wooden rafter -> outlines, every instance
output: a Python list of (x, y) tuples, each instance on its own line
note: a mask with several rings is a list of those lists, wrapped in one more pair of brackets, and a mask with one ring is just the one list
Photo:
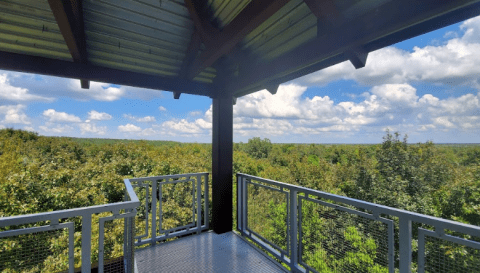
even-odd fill
[(336, 7), (333, 0), (303, 0), (307, 5), (311, 11), (317, 18), (321, 20), (321, 23), (326, 23), (332, 26), (338, 26), (342, 24), (342, 17), (340, 13)]
[[(190, 43), (188, 47), (186, 55), (179, 73), (179, 77), (186, 79), (188, 78), (189, 68), (194, 62), (197, 57), (199, 51), (202, 43), (205, 45), (209, 45), (210, 42), (215, 35), (218, 34), (219, 30), (212, 26), (205, 17), (200, 15), (198, 8), (193, 0), (185, 0), (185, 3), (188, 10), (191, 18), (193, 21), (195, 26), (195, 30), (192, 35)], [(179, 99), (181, 93), (174, 93), (174, 98)]]
[(159, 90), (163, 90), (196, 95), (211, 96), (213, 92), (213, 85), (178, 78), (166, 77), (133, 72), (92, 65), (33, 56), (4, 52), (0, 51), (0, 69), (10, 70), (22, 72), (53, 76), (77, 79), (82, 79), (113, 84), (152, 89)]
[[(333, 30), (320, 36), (268, 63), (256, 63), (254, 58), (245, 62), (256, 64), (250, 67), (243, 68), (244, 73), (235, 80), (229, 83), (228, 89), (233, 90), (236, 97), (251, 93), (264, 88), (266, 84), (279, 83), (285, 82), (316, 71), (349, 59), (348, 53), (352, 48), (358, 52), (370, 52), (393, 44), (478, 15), (480, 11), (480, 3), (475, 0), (459, 0), (461, 4), (456, 1), (452, 2), (440, 2), (433, 0), (424, 0), (421, 6), (417, 5), (415, 9), (410, 8), (417, 2), (413, 0), (407, 2), (389, 1), (370, 13), (361, 16), (350, 22), (346, 23), (342, 26), (342, 33)], [(360, 61), (364, 59), (360, 55), (356, 55)]]
[(189, 46), (187, 50), (187, 53), (182, 63), (182, 66), (180, 70), (179, 76), (182, 78), (187, 78), (188, 68), (193, 62), (197, 56), (201, 46), (202, 42), (199, 32), (196, 29), (192, 35), (192, 37)]
[[(343, 16), (338, 10), (333, 0), (304, 0), (304, 1), (318, 20), (317, 23), (317, 36), (322, 36), (326, 32), (333, 31), (330, 29), (340, 29), (340, 28), (344, 22)], [(358, 69), (364, 67), (366, 65), (366, 61), (368, 54), (363, 48), (359, 47), (354, 47), (356, 48), (347, 49), (345, 53), (347, 57), (357, 70)]]
[(213, 37), (219, 33), (219, 30), (212, 25), (205, 17), (200, 14), (199, 9), (197, 2), (190, 0), (185, 0), (185, 3), (190, 15), (190, 16), (194, 23), (196, 31), (200, 37), (201, 41), (206, 45), (211, 41)]
[(288, 0), (263, 0), (261, 1), (252, 1), (220, 32), (216, 36), (207, 46), (205, 51), (195, 59), (189, 70), (188, 78), (193, 78), (206, 68), (212, 65), (221, 57), (227, 54), (247, 35), (271, 16), (290, 1)]
[[(51, 9), (64, 39), (74, 62), (86, 64), (87, 62), (87, 57), (84, 27), (83, 18), (82, 0), (48, 0)], [(89, 83), (86, 79), (81, 79), (81, 84), (82, 88), (89, 89)]]

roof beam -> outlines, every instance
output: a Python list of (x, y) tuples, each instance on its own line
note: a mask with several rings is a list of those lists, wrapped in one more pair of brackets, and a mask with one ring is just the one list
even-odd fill
[[(85, 36), (83, 18), (82, 0), (68, 0), (64, 1), (60, 0), (48, 0), (50, 6), (60, 30), (69, 50), (73, 60), (76, 62), (86, 64), (87, 62), (87, 57)], [(81, 87), (85, 89), (89, 89), (89, 83), (86, 79), (81, 79)]]
[(334, 0), (304, 0), (304, 1), (315, 16), (322, 21), (326, 22), (331, 25), (336, 26), (341, 25), (342, 21), (342, 17), (335, 5)]
[(205, 16), (201, 16), (199, 10), (198, 1), (190, 0), (185, 0), (185, 4), (189, 12), (190, 16), (194, 23), (196, 31), (197, 31), (200, 37), (202, 42), (206, 45), (210, 42), (215, 35), (219, 33), (219, 30), (213, 26), (210, 22), (205, 19)]
[(346, 57), (347, 57), (356, 69), (359, 69), (365, 67), (367, 59), (368, 53), (363, 47), (358, 47), (353, 49), (352, 49), (345, 52)]
[(187, 53), (182, 63), (182, 66), (179, 73), (179, 77), (186, 79), (187, 77), (189, 67), (190, 67), (197, 56), (202, 42), (199, 32), (199, 31), (195, 30), (192, 36), (189, 46), (187, 50)]
[(64, 61), (41, 57), (5, 52), (0, 51), (0, 69), (54, 76), (77, 79), (79, 78), (87, 80), (128, 86), (161, 90), (204, 96), (211, 96), (214, 90), (212, 85), (183, 79), (159, 76), (126, 71), (86, 64)]
[(271, 93), (273, 95), (275, 95), (277, 93), (279, 86), (279, 84), (275, 83), (276, 84), (272, 84), (266, 85), (265, 89)]
[[(362, 48), (365, 52), (370, 52), (425, 33), (480, 15), (480, 1), (476, 0), (439, 1), (433, 0), (424, 0), (421, 5), (417, 5), (415, 0), (408, 1), (389, 1), (376, 9), (349, 22), (343, 24), (341, 33), (333, 30), (291, 51), (268, 63), (259, 63), (241, 70), (245, 72), (235, 80), (229, 83), (228, 89), (234, 90), (237, 97), (260, 90), (268, 83), (282, 83), (344, 61), (349, 59), (347, 51)], [(255, 59), (250, 59), (245, 63), (255, 63)], [(361, 63), (363, 58), (357, 57)]]
[(252, 1), (215, 37), (207, 47), (206, 49), (193, 63), (188, 74), (188, 78), (193, 78), (206, 68), (212, 65), (221, 57), (227, 54), (247, 35), (271, 16), (290, 1), (288, 0), (264, 0), (260, 1)]
[[(304, 1), (318, 20), (317, 25), (317, 36), (321, 37), (324, 33), (329, 31), (329, 29), (339, 29), (344, 22), (343, 16), (341, 14), (338, 10), (333, 0), (304, 0)], [(360, 47), (347, 50), (345, 54), (356, 69), (362, 68), (365, 66), (368, 53), (364, 49)]]

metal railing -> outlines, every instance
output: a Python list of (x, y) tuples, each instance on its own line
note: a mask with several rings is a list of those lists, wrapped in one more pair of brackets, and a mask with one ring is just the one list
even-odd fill
[(328, 193), (239, 173), (237, 177), (237, 228), (240, 233), (258, 245), (282, 263), (286, 264), (292, 272), (394, 272), (398, 270), (402, 273), (415, 271), (422, 272), (478, 272), (480, 268), (480, 227), (411, 212)]
[(209, 198), (208, 173), (193, 173), (191, 174), (181, 174), (129, 179), (140, 198), (143, 202), (138, 209), (138, 213), (136, 219), (136, 225), (138, 228), (135, 233), (136, 246), (151, 244), (171, 238), (194, 233), (198, 233), (209, 228)]
[[(98, 254), (98, 272), (104, 272), (104, 252), (105, 224), (116, 219), (124, 219), (123, 260), (118, 268), (118, 272), (134, 272), (134, 241), (133, 234), (134, 224), (134, 218), (136, 214), (136, 209), (140, 203), (128, 179), (125, 179), (125, 201), (116, 203), (57, 211), (9, 217), (0, 218), (0, 239), (2, 250), (0, 254), (0, 271), (9, 270), (16, 272), (26, 271), (31, 272), (49, 271), (52, 269), (45, 269), (42, 264), (49, 254), (64, 255), (67, 262), (59, 267), (66, 271), (74, 273), (75, 254), (74, 250), (75, 242), (74, 236), (75, 230), (74, 218), (81, 218), (81, 272), (91, 272), (92, 264), (92, 216), (98, 217), (99, 231)], [(60, 250), (54, 253), (52, 249), (61, 247), (61, 238), (64, 238), (64, 251)], [(102, 218), (102, 214), (112, 214)], [(10, 268), (1, 268), (7, 266), (8, 262)]]

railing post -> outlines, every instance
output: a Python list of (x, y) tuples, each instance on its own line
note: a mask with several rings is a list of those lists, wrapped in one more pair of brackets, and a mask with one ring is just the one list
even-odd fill
[(411, 250), (412, 242), (412, 221), (404, 217), (399, 217), (399, 265), (400, 273), (410, 273), (411, 271), (412, 249)]
[(242, 177), (242, 201), (243, 199), (242, 208), (242, 225), (245, 232), (248, 227), (248, 196), (247, 179), (244, 177)]
[(204, 203), (205, 209), (204, 220), (204, 224), (208, 230), (209, 228), (209, 189), (209, 181), (208, 179), (209, 175), (207, 174), (205, 174), (205, 182), (204, 191), (205, 189), (204, 198)]
[(82, 235), (81, 251), (82, 255), (81, 262), (81, 271), (84, 272), (91, 272), (91, 225), (92, 219), (91, 214), (86, 214), (82, 216), (82, 232), (81, 237)]
[(127, 230), (125, 231), (127, 234), (127, 247), (125, 251), (124, 249), (124, 255), (125, 255), (124, 259), (126, 260), (126, 268), (125, 272), (128, 273), (133, 273), (134, 271), (134, 236), (135, 238), (134, 231), (135, 216), (132, 217), (129, 217), (125, 218), (125, 222), (127, 222)]
[[(163, 199), (162, 184), (160, 183), (158, 187), (159, 199), (159, 230), (160, 234), (162, 233), (163, 219)], [(166, 177), (165, 182), (168, 182), (169, 180), (169, 178), (167, 178)]]
[(290, 265), (292, 272), (296, 272), (297, 267), (298, 263), (298, 244), (297, 240), (298, 228), (298, 211), (297, 202), (298, 200), (297, 195), (298, 191), (291, 189), (290, 192), (290, 229), (290, 248), (291, 252), (290, 259), (291, 264)]
[(238, 231), (242, 231), (242, 225), (241, 221), (242, 213), (241, 207), (242, 209), (242, 203), (241, 188), (242, 190), (241, 181), (241, 177), (237, 172), (236, 176), (237, 180), (237, 220), (237, 229)]
[(197, 207), (196, 205), (197, 213), (197, 234), (200, 234), (202, 229), (201, 226), (201, 186), (201, 175), (197, 175), (196, 177), (197, 183), (196, 187), (197, 187), (196, 193), (197, 195)]
[(151, 244), (152, 246), (155, 245), (156, 241), (156, 227), (157, 219), (156, 221), (157, 211), (157, 182), (156, 180), (152, 180), (152, 198), (151, 209), (152, 217), (151, 238)]

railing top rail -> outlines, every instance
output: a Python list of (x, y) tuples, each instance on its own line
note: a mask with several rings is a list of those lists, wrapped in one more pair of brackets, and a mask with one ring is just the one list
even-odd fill
[(167, 179), (184, 177), (202, 175), (207, 175), (210, 173), (206, 172), (203, 172), (199, 173), (193, 173), (181, 174), (167, 175), (157, 176), (147, 177), (133, 178), (129, 178), (130, 181), (133, 182), (149, 181), (163, 179)]
[(139, 202), (139, 200), (131, 184), (130, 179), (124, 179), (124, 182), (126, 189), (127, 192), (131, 202)]
[(117, 212), (123, 209), (136, 209), (140, 204), (138, 198), (133, 190), (132, 186), (127, 178), (124, 181), (128, 193), (131, 200), (127, 201), (79, 208), (76, 208), (64, 210), (22, 215), (5, 217), (0, 217), (0, 227), (15, 225), (19, 225), (43, 221), (58, 221), (59, 219), (72, 217), (85, 216), (98, 213), (107, 212)]
[(242, 173), (237, 173), (237, 176), (241, 176), (265, 183), (282, 187), (286, 189), (293, 190), (307, 194), (316, 196), (351, 205), (368, 210), (369, 210), (378, 214), (386, 214), (398, 217), (406, 217), (412, 221), (426, 224), (442, 228), (470, 234), (474, 236), (480, 236), (480, 227), (472, 225), (436, 217), (408, 211), (377, 204), (352, 198), (333, 194), (300, 186), (289, 184)]

